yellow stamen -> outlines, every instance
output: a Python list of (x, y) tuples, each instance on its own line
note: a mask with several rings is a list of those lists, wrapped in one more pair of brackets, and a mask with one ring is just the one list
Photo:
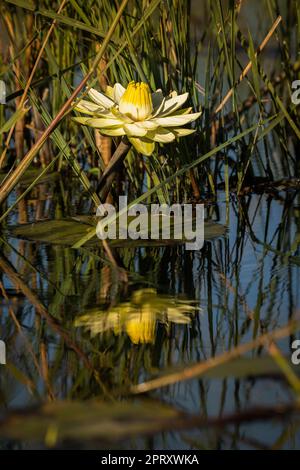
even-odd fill
[(128, 86), (120, 100), (119, 105), (119, 111), (124, 114), (125, 114), (135, 121), (142, 121), (148, 118), (151, 114), (153, 110), (152, 99), (150, 91), (148, 85), (145, 83), (140, 83), (132, 81)]

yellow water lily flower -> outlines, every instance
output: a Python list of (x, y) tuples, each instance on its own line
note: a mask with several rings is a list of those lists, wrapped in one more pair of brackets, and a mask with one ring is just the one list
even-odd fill
[(108, 87), (105, 95), (92, 88), (88, 93), (91, 101), (82, 99), (74, 108), (79, 112), (90, 115), (90, 117), (74, 117), (76, 122), (99, 129), (100, 133), (109, 136), (127, 136), (132, 145), (141, 153), (148, 156), (154, 152), (155, 142), (165, 143), (172, 142), (177, 138), (192, 134), (194, 130), (181, 127), (197, 119), (201, 113), (191, 113), (192, 108), (179, 109), (186, 101), (189, 93), (178, 94), (174, 91), (167, 97), (163, 97), (161, 89), (151, 94), (148, 84), (131, 81), (126, 89), (118, 82), (112, 87)]

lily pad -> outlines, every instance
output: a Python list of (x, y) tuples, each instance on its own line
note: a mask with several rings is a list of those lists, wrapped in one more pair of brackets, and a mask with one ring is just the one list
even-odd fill
[(32, 410), (21, 411), (11, 411), (0, 420), (0, 438), (45, 442), (49, 446), (54, 446), (59, 442), (66, 440), (78, 440), (99, 439), (105, 442), (116, 442), (121, 439), (148, 434), (155, 434), (160, 428), (181, 414), (169, 406), (156, 402), (149, 402), (145, 401), (133, 402), (109, 403), (95, 400), (83, 402), (59, 401), (45, 404)]
[[(47, 220), (34, 223), (15, 226), (9, 228), (10, 234), (15, 237), (40, 242), (68, 246), (72, 246), (86, 235), (92, 228), (96, 226), (96, 219), (92, 216), (76, 216), (78, 217), (53, 220)], [(136, 240), (126, 239), (128, 240), (118, 239), (108, 241), (111, 246), (118, 247), (161, 246), (185, 243), (185, 240), (176, 240), (172, 239), (168, 240), (144, 240), (140, 239)], [(212, 221), (206, 221), (204, 227), (204, 236), (205, 240), (210, 240), (217, 237), (223, 236), (226, 232), (226, 226)], [(86, 246), (92, 246), (101, 245), (101, 241), (95, 236), (87, 242)]]
[[(203, 375), (203, 377), (214, 379), (212, 378), (224, 379), (229, 377), (240, 378), (260, 376), (283, 376), (282, 371), (274, 359), (270, 356), (262, 356), (260, 357), (242, 357), (229, 361), (226, 363), (208, 370)], [(299, 367), (295, 366), (291, 366), (295, 373), (299, 375)]]
[(24, 239), (51, 244), (71, 246), (79, 239), (85, 235), (94, 225), (93, 218), (91, 217), (89, 222), (89, 217), (84, 221), (80, 219), (70, 218), (54, 220), (47, 220), (34, 223), (15, 226), (9, 229), (11, 235)]

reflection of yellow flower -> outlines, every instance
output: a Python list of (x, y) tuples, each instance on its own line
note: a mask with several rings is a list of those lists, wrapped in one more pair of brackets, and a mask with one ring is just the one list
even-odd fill
[(151, 309), (143, 308), (140, 313), (136, 313), (132, 315), (128, 319), (125, 324), (126, 331), (129, 336), (131, 340), (134, 344), (143, 343), (150, 343), (154, 342), (155, 338), (156, 322), (156, 315)]
[(112, 329), (116, 335), (125, 330), (134, 344), (145, 343), (153, 343), (155, 339), (156, 326), (157, 322), (168, 324), (169, 322), (186, 324), (190, 322), (190, 318), (189, 314), (193, 313), (198, 309), (189, 303), (167, 296), (158, 295), (155, 289), (141, 289), (133, 293), (130, 302), (122, 303), (105, 311), (93, 309), (76, 320), (75, 326), (84, 326), (91, 331), (92, 336)]
[(122, 136), (126, 135), (137, 151), (145, 155), (150, 155), (154, 152), (155, 142), (165, 143), (172, 142), (177, 138), (192, 134), (194, 130), (181, 127), (197, 119), (201, 113), (190, 113), (192, 108), (177, 110), (187, 101), (188, 93), (179, 95), (175, 92), (164, 98), (160, 89), (151, 94), (147, 83), (130, 82), (126, 90), (121, 84), (117, 83), (113, 87), (107, 87), (107, 96), (92, 88), (88, 93), (92, 101), (82, 99), (75, 108), (79, 112), (90, 115), (92, 117), (75, 117), (74, 120), (82, 124), (97, 128), (102, 134), (112, 136)]

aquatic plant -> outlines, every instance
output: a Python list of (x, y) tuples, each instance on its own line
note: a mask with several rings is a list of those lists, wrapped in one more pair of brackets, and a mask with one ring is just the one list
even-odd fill
[(74, 108), (81, 113), (92, 114), (91, 118), (76, 117), (73, 119), (81, 124), (97, 128), (103, 135), (114, 136), (122, 136), (127, 135), (130, 142), (140, 153), (149, 156), (154, 152), (155, 142), (164, 143), (172, 142), (177, 138), (192, 134), (195, 130), (180, 127), (197, 119), (202, 113), (190, 113), (192, 108), (177, 110), (187, 101), (188, 93), (179, 95), (174, 91), (165, 99), (160, 89), (151, 94), (147, 83), (130, 82), (126, 89), (119, 82), (112, 87), (106, 86), (106, 96), (92, 88), (88, 93), (93, 102), (82, 100)]

